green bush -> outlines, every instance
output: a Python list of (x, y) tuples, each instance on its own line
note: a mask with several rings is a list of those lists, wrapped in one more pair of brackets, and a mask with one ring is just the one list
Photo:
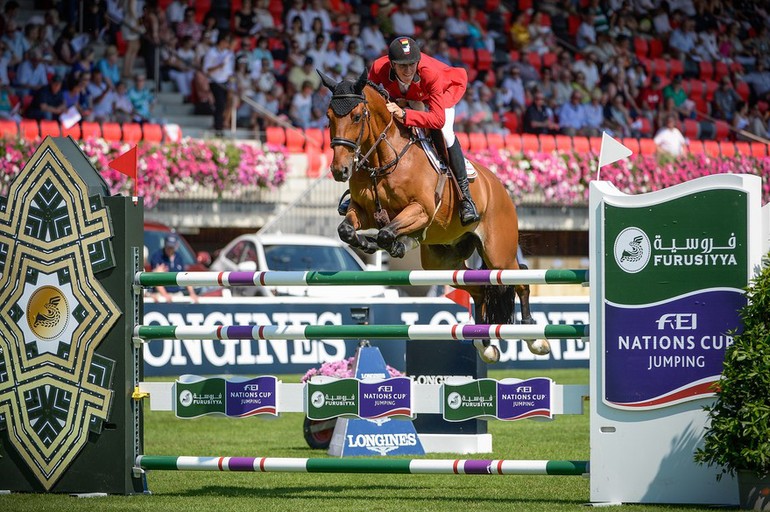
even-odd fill
[(695, 460), (702, 464), (722, 466), (717, 480), (726, 473), (732, 475), (738, 470), (749, 470), (760, 476), (770, 473), (770, 263), (766, 260), (763, 268), (746, 289), (747, 303), (740, 311), (744, 329), (733, 332), (735, 342), (726, 351), (723, 373), (716, 385), (716, 402), (705, 408), (711, 421), (706, 433), (704, 446), (696, 451)]

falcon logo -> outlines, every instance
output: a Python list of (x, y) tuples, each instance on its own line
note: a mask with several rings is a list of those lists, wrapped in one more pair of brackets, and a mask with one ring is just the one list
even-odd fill
[(625, 229), (617, 236), (614, 246), (614, 254), (616, 262), (621, 269), (628, 273), (636, 273), (644, 269), (649, 261), (651, 253), (651, 248), (649, 237), (640, 228), (630, 227)]
[(60, 335), (65, 328), (69, 317), (69, 311), (67, 299), (58, 288), (51, 286), (42, 286), (33, 293), (27, 306), (27, 320), (30, 328), (34, 334), (44, 339), (53, 339)]

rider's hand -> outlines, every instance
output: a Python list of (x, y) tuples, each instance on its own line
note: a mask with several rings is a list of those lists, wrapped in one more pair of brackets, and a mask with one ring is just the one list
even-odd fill
[(404, 109), (400, 106), (393, 102), (387, 102), (386, 106), (389, 112), (397, 119), (402, 120), (404, 113)]

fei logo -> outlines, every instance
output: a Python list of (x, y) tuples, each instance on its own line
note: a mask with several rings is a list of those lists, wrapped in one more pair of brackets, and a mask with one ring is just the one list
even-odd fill
[(669, 313), (661, 316), (657, 321), (657, 326), (658, 330), (663, 330), (666, 328), (677, 330), (697, 330), (697, 313)]
[(637, 273), (645, 268), (650, 259), (651, 253), (651, 247), (650, 240), (646, 233), (640, 229), (635, 227), (629, 227), (620, 232), (615, 241), (613, 250), (616, 263), (623, 270), (628, 273)]

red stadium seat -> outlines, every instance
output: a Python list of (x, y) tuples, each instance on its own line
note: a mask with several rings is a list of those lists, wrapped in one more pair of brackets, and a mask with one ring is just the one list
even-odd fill
[(80, 124), (77, 123), (68, 128), (61, 126), (61, 135), (64, 137), (71, 137), (76, 140), (79, 140), (81, 137), (81, 129)]
[(505, 141), (503, 135), (496, 133), (488, 133), (486, 136), (488, 148), (496, 150), (505, 147)]
[(693, 140), (699, 138), (699, 128), (700, 124), (696, 121), (691, 119), (686, 119), (683, 123), (683, 135), (687, 138)]
[(61, 128), (58, 121), (48, 120), (42, 120), (39, 122), (40, 136), (41, 138), (45, 138), (46, 136), (57, 137), (61, 136)]
[(536, 152), (540, 151), (540, 144), (538, 136), (534, 134), (526, 133), (522, 135), (522, 151)]
[(576, 136), (572, 138), (572, 143), (574, 152), (583, 155), (587, 155), (591, 153), (591, 145), (589, 139), (583, 136)]
[(711, 80), (707, 80), (704, 84), (705, 88), (704, 93), (704, 97), (709, 101), (713, 101), (714, 95), (719, 86), (718, 82)]
[(286, 145), (286, 134), (283, 127), (273, 126), (268, 126), (265, 130), (266, 139), (266, 143), (271, 144), (282, 146)]
[(469, 136), (467, 133), (461, 132), (456, 132), (455, 135), (457, 139), (460, 143), (460, 145), (464, 152), (467, 152), (470, 148)]
[(20, 129), (21, 135), (24, 139), (32, 141), (38, 139), (40, 135), (38, 123), (36, 120), (24, 119), (20, 123)]
[(751, 154), (751, 146), (749, 142), (738, 141), (734, 143), (735, 147), (736, 154), (744, 156), (747, 156)]
[(573, 149), (572, 141), (572, 137), (565, 135), (555, 135), (555, 146), (558, 151), (563, 152), (571, 152)]
[(551, 153), (557, 149), (556, 140), (553, 135), (548, 135), (542, 134), (538, 136), (540, 144), (540, 152), (545, 153)]
[(291, 153), (302, 153), (305, 145), (305, 140), (303, 134), (301, 130), (294, 128), (285, 130), (286, 138), (286, 144), (287, 150)]
[(476, 56), (477, 66), (478, 70), (490, 70), (492, 67), (492, 61), (493, 61), (491, 53), (486, 49), (476, 49)]
[(638, 36), (633, 39), (634, 51), (637, 57), (648, 57), (649, 53), (649, 45), (647, 39)]
[(641, 116), (640, 115), (639, 120), (641, 123), (640, 134), (644, 136), (653, 136), (653, 129), (652, 125), (650, 121), (647, 117)]
[(476, 56), (475, 52), (473, 48), (465, 47), (461, 47), (459, 51), (459, 56), (462, 63), (466, 65), (470, 69), (475, 69), (476, 65)]
[(735, 144), (731, 141), (727, 140), (720, 140), (719, 143), (721, 156), (726, 157), (731, 157), (735, 156), (736, 152)]
[(696, 155), (705, 153), (705, 148), (702, 140), (690, 140), (688, 145), (690, 153)]
[(641, 155), (652, 155), (657, 153), (657, 146), (652, 138), (639, 138), (640, 150)]
[(729, 137), (730, 131), (730, 125), (724, 121), (719, 120), (714, 122), (715, 126), (715, 136), (716, 140), (721, 141), (725, 140)]
[(508, 129), (510, 133), (519, 133), (519, 118), (517, 114), (513, 112), (505, 112), (503, 116), (503, 123), (504, 127)]
[(311, 146), (306, 149), (306, 151), (308, 166), (306, 172), (306, 176), (310, 178), (318, 178), (321, 173), (321, 160), (322, 150), (318, 147)]
[(468, 134), (469, 140), (469, 146), (471, 151), (483, 151), (488, 149), (487, 136), (483, 133), (472, 133), (474, 132)]
[(120, 123), (108, 122), (104, 122), (102, 125), (102, 137), (107, 141), (113, 141), (117, 142), (122, 140), (122, 132)]
[(539, 73), (542, 67), (542, 59), (539, 53), (535, 52), (530, 52), (526, 54), (527, 62), (529, 62)]
[(0, 137), (5, 138), (15, 138), (18, 134), (18, 128), (17, 124), (13, 121), (9, 120), (0, 120)]
[[(600, 154), (602, 137), (589, 137), (588, 141), (589, 141), (590, 152), (596, 155)], [(636, 148), (638, 154), (638, 142), (636, 142)], [(637, 139), (631, 139), (635, 141)]]
[(749, 101), (750, 93), (750, 88), (747, 82), (742, 81), (738, 81), (735, 85), (736, 92), (740, 95), (743, 100), (747, 102)]
[(142, 128), (143, 130), (143, 140), (147, 142), (154, 143), (160, 143), (163, 139), (163, 131), (160, 125), (152, 123), (145, 123)]
[(95, 122), (87, 122), (85, 121), (81, 123), (81, 135), (84, 140), (87, 140), (95, 138), (100, 138), (102, 133), (101, 128), (99, 124)]
[(719, 143), (714, 140), (707, 140), (703, 141), (704, 149), (704, 153), (712, 157), (716, 157), (720, 156), (720, 150)]
[(731, 73), (727, 63), (720, 61), (714, 62), (715, 80), (719, 81), (722, 77), (727, 76)]
[(676, 59), (671, 59), (668, 61), (670, 74), (669, 76), (673, 77), (678, 75), (682, 75), (684, 72), (684, 64), (682, 60)]
[(323, 129), (323, 139), (322, 144), (324, 149), (326, 149), (330, 147), (331, 136), (330, 134), (330, 130), (328, 127)]
[(320, 150), (323, 146), (323, 133), (321, 129), (317, 128), (309, 128), (305, 130), (305, 135), (307, 139), (305, 143), (305, 148), (313, 147)]
[(755, 157), (760, 158), (767, 156), (768, 152), (768, 144), (761, 142), (754, 142), (754, 141), (750, 143), (750, 147), (751, 155)]
[(517, 152), (521, 152), (523, 149), (523, 144), (522, 135), (517, 133), (511, 133), (504, 136), (505, 143), (504, 147), (510, 151)]
[(654, 38), (649, 41), (649, 58), (655, 58), (660, 57), (664, 52), (664, 48), (663, 43), (660, 39)]
[[(633, 155), (638, 155), (641, 153), (641, 149), (639, 139), (631, 137), (626, 138), (622, 138), (621, 143), (629, 149), (631, 150)], [(596, 147), (592, 142), (592, 148)], [(595, 151), (597, 155), (599, 151)]]
[(135, 144), (142, 140), (142, 128), (140, 124), (136, 123), (124, 123), (122, 126), (122, 140), (127, 143), (131, 144)]
[(699, 64), (699, 76), (701, 80), (712, 80), (714, 76), (714, 68), (712, 63), (708, 61), (701, 61)]

